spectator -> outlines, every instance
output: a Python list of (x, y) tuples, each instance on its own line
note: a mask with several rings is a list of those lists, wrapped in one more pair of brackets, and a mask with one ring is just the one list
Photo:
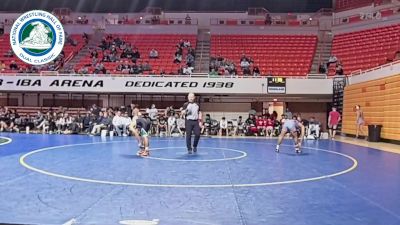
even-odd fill
[(9, 66), (10, 70), (18, 70), (19, 68), (16, 62), (14, 60), (12, 61), (11, 62)]
[(98, 53), (96, 49), (94, 49), (91, 53), (91, 58), (98, 58)]
[(249, 62), (249, 59), (245, 56), (247, 55), (243, 54), (242, 55), (240, 59), (240, 62), (245, 61)]
[(132, 58), (132, 62), (134, 62), (135, 63), (137, 59), (140, 59), (140, 54), (138, 50), (139, 49), (134, 49), (133, 51)]
[(150, 119), (150, 120), (154, 121), (157, 120), (158, 114), (158, 110), (155, 105), (156, 104), (152, 104), (149, 110), (149, 108), (146, 109), (146, 113), (148, 113), (148, 115)]
[(99, 107), (95, 104), (94, 103), (90, 109), (91, 115), (92, 113), (95, 117), (99, 117), (100, 116), (101, 108)]
[(344, 75), (344, 73), (342, 65), (340, 63), (336, 65), (335, 71), (335, 75)]
[(167, 121), (166, 121), (164, 116), (162, 115), (161, 115), (158, 122), (158, 132), (157, 132), (161, 137), (161, 134), (166, 133), (168, 128)]
[(195, 50), (191, 47), (189, 45), (188, 49), (188, 53), (186, 54), (193, 55), (191, 56), (195, 57)]
[(165, 111), (165, 117), (168, 117), (175, 114), (175, 110), (174, 110), (173, 106), (170, 106), (166, 108)]
[(188, 66), (186, 65), (183, 69), (183, 74), (188, 75), (192, 75), (193, 71), (194, 68), (190, 66)]
[[(116, 131), (118, 136), (127, 136), (127, 127), (125, 119), (121, 116), (121, 112), (122, 111), (118, 110), (112, 121), (112, 123)], [(122, 129), (122, 134), (121, 132)]]
[(87, 66), (96, 66), (99, 61), (97, 58), (93, 57), (91, 61), (91, 64), (87, 64)]
[(315, 133), (317, 139), (318, 137), (319, 139), (320, 131), (320, 124), (316, 119), (315, 121), (315, 117), (311, 117), (309, 121), (308, 132), (307, 131), (307, 136), (309, 136), (313, 133)]
[(265, 133), (266, 135), (267, 136), (272, 137), (274, 133), (275, 120), (273, 115), (268, 115), (270, 116), (267, 116), (265, 121), (264, 122), (266, 129)]
[(185, 24), (190, 25), (191, 23), (191, 18), (188, 13), (185, 18)]
[(176, 49), (175, 55), (174, 56), (174, 60), (173, 62), (178, 64), (181, 63), (182, 59), (183, 53), (182, 47), (179, 47), (179, 45)]
[(63, 133), (66, 134), (78, 134), (80, 130), (79, 126), (79, 122), (77, 117), (73, 117), (69, 116), (70, 120), (71, 121), (67, 127), (67, 130)]
[(193, 55), (189, 54), (187, 54), (186, 59), (186, 65), (190, 67), (193, 67), (194, 65), (195, 59)]
[(153, 48), (150, 52), (149, 54), (149, 58), (159, 58), (159, 55), (157, 50)]
[(244, 75), (250, 75), (251, 74), (250, 67), (242, 67), (243, 76)]
[(140, 66), (139, 66), (135, 63), (131, 66), (130, 67), (130, 68), (128, 72), (130, 74), (141, 74), (142, 72), (142, 70)]
[(335, 106), (334, 107), (333, 105), (332, 110), (329, 114), (328, 121), (329, 134), (332, 140), (334, 140), (336, 133), (337, 128), (339, 123), (341, 119), (341, 115), (340, 114)]
[(4, 57), (13, 57), (14, 55), (14, 54), (12, 50), (8, 50), (4, 55)]
[(240, 65), (242, 69), (243, 70), (247, 69), (249, 72), (250, 63), (246, 60), (242, 60), (240, 64)]
[(267, 25), (271, 25), (272, 24), (272, 20), (270, 14), (268, 13), (266, 13), (265, 18), (265, 24)]
[(103, 73), (101, 74), (106, 74), (106, 70), (104, 66), (105, 65), (101, 63), (97, 63), (95, 67), (94, 74), (98, 74)]
[(178, 54), (180, 53), (175, 53), (175, 55), (173, 63), (178, 64), (180, 64), (182, 60), (182, 55)]
[(118, 46), (120, 50), (124, 51), (127, 47), (126, 43), (124, 42), (123, 42)]
[(242, 116), (239, 116), (237, 122), (237, 126), (235, 127), (234, 134), (236, 135), (243, 134), (244, 132), (244, 125), (245, 125), (243, 121)]
[(339, 60), (335, 57), (337, 56), (331, 55), (329, 59), (328, 58), (327, 66), (325, 66), (329, 69), (330, 64), (335, 63)]
[(85, 116), (82, 117), (80, 123), (80, 127), (82, 132), (88, 133), (89, 129), (90, 126), (92, 121), (91, 112), (89, 111), (87, 111), (85, 115)]
[(183, 46), (184, 47), (188, 48), (191, 47), (191, 44), (189, 40), (187, 38), (185, 41), (184, 39)]
[(142, 70), (145, 71), (151, 71), (152, 69), (148, 61), (146, 61), (142, 66)]
[(102, 114), (104, 115), (99, 117), (98, 123), (93, 126), (91, 133), (92, 136), (100, 133), (102, 129), (107, 129), (112, 123), (112, 122), (111, 118), (108, 117), (108, 113), (106, 112), (105, 112)]
[(185, 40), (181, 39), (180, 40), (176, 46), (178, 46), (176, 47), (182, 49), (184, 46), (184, 41)]
[[(178, 117), (177, 117), (176, 121), (178, 129), (181, 135), (183, 136), (184, 133), (183, 133), (185, 130), (185, 120), (183, 115), (182, 115)], [(177, 113), (176, 115), (178, 115)]]
[(100, 45), (97, 47), (99, 47), (104, 51), (109, 48), (109, 44), (106, 39), (107, 38), (103, 38)]
[(218, 73), (216, 72), (214, 68), (212, 68), (211, 72), (209, 74), (210, 77), (218, 77)]
[(221, 121), (219, 123), (220, 126), (219, 129), (220, 127), (219, 132), (219, 136), (222, 136), (222, 134), (224, 131), (227, 137), (228, 135), (228, 123), (225, 117), (222, 117)]
[(111, 62), (110, 57), (110, 55), (106, 50), (103, 54), (102, 62)]
[(172, 133), (176, 127), (176, 119), (175, 115), (170, 115), (168, 118), (168, 135), (171, 136), (172, 134)]
[(205, 135), (208, 136), (210, 132), (211, 124), (212, 122), (210, 114), (206, 114), (203, 124), (201, 128), (201, 134), (204, 134), (204, 131), (206, 131)]
[(256, 125), (255, 114), (249, 114), (249, 116), (245, 123), (246, 133), (246, 135), (250, 135), (257, 134), (257, 129)]
[(292, 119), (293, 117), (293, 115), (289, 108), (287, 106), (285, 114), (287, 120), (288, 119)]
[(265, 134), (265, 130), (266, 126), (265, 128), (264, 118), (262, 116), (258, 116), (256, 119), (256, 125), (258, 134), (263, 135), (261, 134)]
[(254, 66), (253, 69), (253, 76), (260, 76), (260, 71), (258, 67), (259, 66)]
[(59, 134), (63, 133), (63, 132), (66, 128), (66, 119), (64, 114), (63, 113), (59, 113), (55, 123), (57, 128), (57, 133)]
[(5, 65), (4, 61), (0, 61), (0, 71), (4, 71), (6, 69), (6, 65)]
[(78, 73), (82, 75), (84, 74), (88, 74), (89, 72), (88, 68), (85, 66), (82, 67), (82, 68), (78, 70)]
[(319, 70), (318, 68), (320, 74), (326, 74), (327, 69), (326, 69), (325, 65), (321, 62), (319, 66)]

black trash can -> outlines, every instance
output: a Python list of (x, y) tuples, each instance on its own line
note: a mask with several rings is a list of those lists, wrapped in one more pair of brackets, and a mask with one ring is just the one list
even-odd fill
[(381, 131), (382, 125), (378, 125), (374, 124), (376, 125), (368, 125), (368, 141), (373, 142), (379, 142), (381, 138)]

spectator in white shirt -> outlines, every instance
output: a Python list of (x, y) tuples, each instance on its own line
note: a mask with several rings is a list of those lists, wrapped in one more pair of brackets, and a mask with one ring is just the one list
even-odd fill
[(228, 136), (228, 132), (227, 127), (228, 129), (228, 124), (226, 118), (224, 117), (223, 116), (219, 124), (220, 126), (219, 132), (219, 136), (222, 136), (222, 133), (225, 132), (226, 136)]
[(152, 104), (150, 109), (148, 108), (146, 109), (146, 113), (148, 113), (150, 119), (153, 121), (157, 120), (158, 112), (158, 110), (155, 106), (155, 104)]
[(327, 61), (327, 66), (325, 66), (329, 69), (330, 64), (335, 63), (338, 61), (337, 57), (333, 55), (331, 57), (330, 55), (328, 62)]
[[(117, 111), (115, 116), (114, 117), (112, 121), (112, 123), (118, 136), (127, 136), (126, 131), (127, 131), (126, 129), (127, 127), (125, 123), (125, 119), (121, 116), (121, 111)], [(122, 128), (122, 132), (121, 134), (121, 130)]]
[(158, 58), (159, 56), (158, 51), (157, 50), (153, 48), (150, 52), (149, 54), (149, 58)]
[(124, 122), (122, 122), (128, 129), (130, 124), (131, 124), (132, 120), (129, 116), (127, 112), (126, 111), (123, 115), (122, 113), (122, 121)]
[(248, 61), (244, 60), (242, 61), (241, 61), (240, 65), (242, 69), (242, 70), (247, 69), (249, 69), (250, 65), (250, 63)]
[(307, 136), (310, 136), (312, 132), (315, 132), (317, 138), (319, 138), (320, 132), (320, 124), (316, 119), (315, 121), (315, 117), (311, 117), (309, 121), (308, 132), (307, 131)]
[(64, 131), (66, 123), (66, 121), (64, 116), (61, 112), (59, 116), (59, 117), (56, 122), (57, 132), (60, 133), (63, 131)]
[(193, 73), (193, 69), (195, 68), (191, 67), (190, 67), (186, 65), (183, 69), (183, 74), (187, 75), (191, 75)]
[(191, 46), (191, 44), (189, 40), (187, 39), (183, 42), (183, 46), (187, 48)]
[(170, 115), (168, 119), (168, 132), (169, 136), (171, 136), (173, 131), (176, 127), (176, 119), (174, 115)]

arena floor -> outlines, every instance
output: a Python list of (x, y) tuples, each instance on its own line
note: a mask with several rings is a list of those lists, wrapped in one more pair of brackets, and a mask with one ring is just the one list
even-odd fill
[(202, 138), (197, 155), (186, 155), (184, 138), (151, 138), (151, 157), (145, 158), (136, 157), (137, 143), (130, 137), (102, 137), (2, 133), (1, 136), (11, 139), (0, 144), (0, 222), (20, 224), (63, 224), (68, 221), (75, 224), (149, 224), (172, 225), (287, 225), (291, 224), (302, 225), (400, 225), (400, 155), (398, 150), (387, 147), (391, 152), (337, 141), (323, 140), (305, 142), (302, 155), (295, 154), (292, 140), (285, 140), (280, 153), (274, 151), (276, 139), (256, 138)]

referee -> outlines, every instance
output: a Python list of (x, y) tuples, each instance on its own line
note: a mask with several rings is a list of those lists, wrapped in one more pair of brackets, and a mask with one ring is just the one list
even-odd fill
[[(188, 153), (189, 154), (195, 153), (197, 152), (197, 148), (200, 137), (200, 125), (202, 117), (199, 105), (195, 102), (194, 103), (195, 98), (195, 94), (193, 93), (189, 93), (188, 96), (188, 102), (185, 103), (181, 109), (184, 116), (185, 114), (186, 118), (185, 122), (186, 136), (186, 142)], [(194, 139), (193, 147), (192, 148), (191, 141), (191, 137), (193, 131), (195, 136)]]

